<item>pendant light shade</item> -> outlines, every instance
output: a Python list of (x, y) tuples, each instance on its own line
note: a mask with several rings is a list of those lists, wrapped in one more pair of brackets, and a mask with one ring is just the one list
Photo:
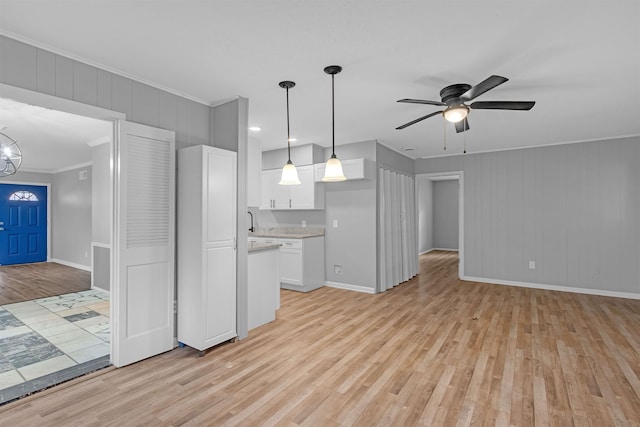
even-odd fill
[(22, 154), (16, 140), (14, 140), (5, 134), (0, 132), (0, 177), (8, 176), (16, 173), (20, 166), (22, 161)]
[(283, 168), (281, 178), (279, 185), (297, 185), (301, 184), (294, 164), (292, 163), (290, 153), (290, 144), (291, 140), (290, 136), (289, 115), (289, 97), (288, 95), (289, 89), (294, 87), (295, 83), (292, 81), (282, 81), (278, 85), (286, 90), (287, 121), (287, 136), (288, 158), (287, 162)]
[(343, 173), (342, 166), (335, 153), (335, 109), (334, 78), (336, 74), (342, 71), (342, 67), (335, 65), (324, 67), (324, 72), (331, 75), (332, 81), (332, 154), (325, 167), (325, 174), (321, 181), (328, 182), (337, 182), (347, 180)]

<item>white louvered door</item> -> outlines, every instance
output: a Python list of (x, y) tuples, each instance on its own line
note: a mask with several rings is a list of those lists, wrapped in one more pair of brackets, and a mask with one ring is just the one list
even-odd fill
[(172, 349), (174, 345), (174, 306), (175, 280), (174, 276), (175, 206), (175, 136), (174, 132), (119, 120), (116, 124), (114, 147), (114, 183), (113, 284), (111, 295), (112, 303), (112, 362), (115, 366), (120, 367)]

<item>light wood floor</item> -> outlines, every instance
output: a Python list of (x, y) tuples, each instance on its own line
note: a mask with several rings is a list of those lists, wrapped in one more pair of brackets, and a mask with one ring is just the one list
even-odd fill
[(0, 266), (0, 305), (8, 304), (42, 298), (90, 289), (91, 277), (89, 272), (52, 262), (44, 262), (9, 266)]
[(457, 254), (436, 251), (421, 258), (421, 276), (383, 294), (371, 295), (324, 287), (309, 294), (282, 291), (282, 305), (276, 321), (251, 332), (249, 339), (215, 348), (199, 359), (193, 349), (178, 349), (122, 369), (100, 372), (1, 407), (0, 420), (5, 425), (69, 426), (178, 425), (273, 425), (294, 426), (453, 425), (580, 426), (640, 425), (640, 301), (456, 281)]

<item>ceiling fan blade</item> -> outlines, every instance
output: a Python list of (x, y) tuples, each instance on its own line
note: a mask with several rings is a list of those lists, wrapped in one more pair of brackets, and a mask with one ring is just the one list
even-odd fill
[(432, 105), (443, 106), (447, 105), (439, 101), (422, 100), (416, 99), (401, 99), (396, 102), (406, 103), (423, 104)]
[(480, 95), (490, 90), (509, 80), (501, 76), (493, 75), (468, 90), (463, 94), (459, 97), (467, 101), (474, 99)]
[(454, 124), (455, 126), (456, 132), (459, 133), (466, 131), (470, 129), (468, 121), (469, 120), (465, 117), (464, 119)]
[(480, 102), (475, 102), (469, 105), (470, 108), (475, 109), (488, 109), (511, 110), (528, 110), (532, 109), (535, 104), (535, 101), (478, 101)]
[(400, 130), (419, 122), (430, 117), (437, 115), (442, 113), (442, 111), (438, 111), (421, 117), (410, 122), (404, 124), (396, 128), (396, 130)]

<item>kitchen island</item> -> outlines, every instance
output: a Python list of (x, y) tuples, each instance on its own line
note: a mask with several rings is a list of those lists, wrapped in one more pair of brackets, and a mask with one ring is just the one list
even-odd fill
[(249, 242), (248, 247), (248, 329), (250, 330), (275, 320), (276, 312), (280, 305), (280, 278), (278, 257), (279, 255), (280, 243), (274, 243)]

